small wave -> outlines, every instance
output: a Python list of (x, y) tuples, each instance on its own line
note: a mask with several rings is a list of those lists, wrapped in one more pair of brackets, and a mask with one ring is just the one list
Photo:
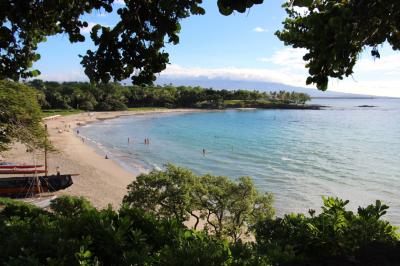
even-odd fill
[(286, 157), (281, 157), (281, 160), (286, 161), (293, 161), (293, 159)]
[(161, 171), (162, 169), (163, 168), (158, 165), (154, 163), (150, 163), (148, 164), (152, 167), (151, 168), (157, 171)]

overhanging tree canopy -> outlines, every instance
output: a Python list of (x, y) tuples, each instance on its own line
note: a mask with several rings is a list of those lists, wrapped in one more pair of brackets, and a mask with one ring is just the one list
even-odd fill
[(400, 50), (400, 0), (340, 0), (292, 0), (284, 5), (289, 17), (284, 22), (284, 29), (275, 34), (287, 45), (291, 45), (296, 48), (306, 48), (307, 52), (303, 59), (307, 62), (307, 66), (310, 75), (307, 79), (307, 84), (315, 83), (320, 90), (326, 90), (328, 85), (328, 78), (331, 77), (340, 79), (353, 73), (353, 68), (361, 52), (368, 47), (372, 48), (371, 55), (376, 58), (380, 57), (378, 45), (388, 42), (394, 50)]
[[(98, 50), (88, 50), (86, 54), (81, 56), (86, 75), (94, 82), (108, 82), (112, 78), (118, 81), (131, 77), (135, 84), (151, 83), (155, 78), (154, 73), (158, 73), (165, 69), (168, 59), (168, 54), (162, 50), (166, 41), (177, 44), (179, 40), (180, 20), (192, 14), (203, 14), (204, 10), (199, 5), (203, 0), (160, 0), (156, 1), (140, 0), (127, 0), (125, 5), (116, 10), (121, 19), (113, 28), (97, 25), (93, 27), (90, 36)], [(40, 55), (35, 52), (39, 43), (45, 41), (47, 36), (63, 33), (68, 34), (70, 43), (86, 41), (80, 31), (82, 27), (87, 27), (88, 23), (81, 18), (82, 15), (101, 9), (112, 13), (114, 0), (91, 0), (87, 1), (73, 0), (31, 0), (27, 1), (11, 0), (0, 0), (0, 78), (10, 78), (16, 80), (36, 76), (41, 73), (37, 70), (31, 70), (32, 63), (40, 59)]]
[[(351, 75), (359, 54), (368, 46), (372, 47), (372, 55), (379, 58), (378, 45), (387, 42), (396, 50), (400, 48), (400, 2), (396, 0), (381, 1), (377, 0), (290, 0), (284, 6), (289, 16), (283, 23), (285, 28), (276, 34), (285, 44), (308, 49), (304, 59), (310, 75), (307, 80), (308, 84), (315, 83), (319, 89), (326, 90), (329, 77), (340, 78)], [(131, 77), (134, 84), (148, 84), (155, 80), (155, 74), (164, 70), (169, 61), (168, 54), (162, 50), (166, 42), (177, 44), (179, 40), (180, 20), (191, 15), (204, 14), (204, 9), (200, 6), (203, 0), (125, 0), (126, 5), (122, 6), (116, 10), (121, 19), (113, 28), (97, 25), (93, 27), (90, 36), (96, 46), (96, 50), (88, 50), (81, 62), (89, 79), (93, 82), (107, 82), (111, 80), (119, 81)], [(86, 1), (70, 0), (0, 0), (0, 78), (10, 78), (15, 80), (37, 76), (41, 72), (31, 69), (33, 63), (41, 58), (36, 52), (38, 43), (45, 41), (47, 36), (63, 33), (68, 34), (70, 42), (82, 42), (86, 39), (79, 31), (89, 24), (82, 19), (82, 15), (101, 9), (112, 13), (114, 0), (90, 0)], [(230, 15), (235, 11), (244, 12), (255, 4), (261, 4), (264, 0), (218, 0), (217, 4), (222, 15)]]

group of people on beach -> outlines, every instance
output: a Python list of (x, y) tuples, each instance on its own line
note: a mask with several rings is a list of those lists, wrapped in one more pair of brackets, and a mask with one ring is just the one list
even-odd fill
[[(149, 143), (150, 145), (150, 141), (149, 138), (145, 138), (144, 140), (144, 144), (148, 145)], [(129, 136), (127, 139), (127, 143), (130, 144), (131, 142), (131, 140)]]

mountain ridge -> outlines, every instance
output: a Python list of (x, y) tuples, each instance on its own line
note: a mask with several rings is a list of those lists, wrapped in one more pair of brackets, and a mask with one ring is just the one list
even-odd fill
[(224, 79), (213, 79), (203, 78), (185, 79), (179, 78), (175, 79), (162, 77), (159, 77), (156, 82), (156, 84), (161, 85), (168, 84), (172, 84), (176, 86), (192, 86), (209, 87), (215, 89), (223, 89), (232, 90), (243, 89), (248, 90), (271, 91), (277, 91), (282, 90), (300, 92), (309, 94), (313, 98), (382, 98), (381, 96), (347, 93), (331, 91), (320, 91), (316, 89), (302, 87), (298, 87), (275, 82), (253, 81), (236, 80)]

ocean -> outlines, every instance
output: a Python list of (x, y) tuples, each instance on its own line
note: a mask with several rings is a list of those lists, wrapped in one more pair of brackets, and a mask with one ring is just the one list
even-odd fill
[[(128, 170), (137, 173), (162, 168), (168, 162), (188, 168), (199, 174), (223, 175), (235, 179), (241, 176), (250, 176), (259, 190), (273, 193), (275, 200), (274, 206), (278, 216), (292, 212), (306, 212), (310, 209), (319, 210), (322, 203), (322, 196), (333, 196), (350, 200), (349, 209), (356, 210), (358, 206), (365, 206), (374, 202), (378, 199), (391, 207), (385, 218), (395, 224), (400, 225), (400, 99), (316, 99), (312, 103), (330, 106), (321, 110), (232, 110), (177, 114), (155, 114), (124, 117), (93, 123), (80, 128), (80, 135), (84, 136), (97, 148), (98, 152), (115, 160)], [(149, 138), (150, 144), (144, 145), (144, 138)], [(357, 107), (361, 105), (372, 105), (377, 107)], [(207, 152), (203, 156), (203, 148)]]

